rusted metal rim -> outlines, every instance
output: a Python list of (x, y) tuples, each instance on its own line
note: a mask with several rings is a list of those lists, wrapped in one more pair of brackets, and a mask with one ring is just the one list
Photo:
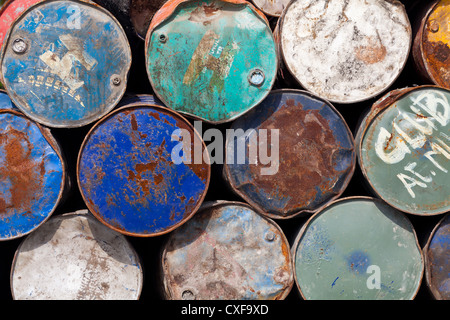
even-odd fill
[(437, 230), (441, 227), (443, 222), (450, 216), (450, 213), (448, 213), (444, 215), (434, 227), (431, 232), (423, 249), (424, 254), (425, 268), (425, 278), (427, 287), (433, 296), (434, 299), (438, 300), (442, 300), (440, 293), (432, 286), (431, 281), (432, 278), (431, 273), (430, 262), (428, 257), (428, 253), (429, 247), (434, 236)]
[[(312, 215), (301, 227), (296, 237), (292, 246), (292, 257), (295, 267), (295, 259), (297, 252), (298, 246), (301, 240), (304, 235), (307, 228), (314, 219), (320, 215), (323, 211), (332, 206), (340, 203), (355, 200), (362, 200), (371, 201), (375, 203), (379, 203), (389, 207), (387, 203), (380, 199), (375, 198), (366, 196), (351, 196), (349, 197), (345, 197), (328, 204), (319, 211)], [(423, 251), (419, 243), (417, 235), (415, 230), (411, 222), (405, 214), (400, 211), (398, 211), (399, 214), (410, 226), (415, 239), (415, 243), (418, 251), (421, 257), (421, 266), (422, 271), (420, 275), (419, 284), (423, 281), (424, 271), (425, 264)], [(297, 276), (297, 272), (294, 272), (294, 278), (298, 291), (303, 299), (305, 300), (307, 299), (302, 290), (300, 286), (298, 277)], [(418, 285), (414, 294), (411, 300), (413, 300), (417, 295), (420, 289), (420, 285)]]
[[(96, 9), (99, 10), (110, 18), (116, 25), (121, 32), (124, 38), (127, 46), (125, 50), (129, 52), (129, 56), (130, 62), (124, 72), (125, 76), (123, 80), (124, 84), (121, 91), (118, 95), (115, 101), (110, 104), (109, 108), (107, 108), (101, 113), (96, 116), (97, 120), (104, 116), (106, 115), (117, 106), (126, 91), (126, 85), (133, 60), (131, 49), (127, 36), (120, 23), (110, 12), (101, 6), (90, 0), (65, 0), (69, 2), (78, 2)], [(9, 42), (11, 37), (11, 33), (14, 25), (28, 13), (41, 5), (53, 2), (59, 2), (62, 0), (41, 0), (26, 9), (15, 19), (4, 38), (2, 46), (0, 50), (0, 81), (4, 86), (10, 98), (16, 106), (20, 105), (14, 95), (5, 84), (2, 67), (5, 53), (8, 46), (5, 44)], [(72, 125), (62, 124), (56, 124), (40, 119), (32, 119), (35, 121), (45, 126), (53, 128), (77, 128), (85, 126), (96, 121), (95, 119), (89, 118), (88, 121), (84, 121), (80, 123)]]
[[(202, 204), (197, 213), (200, 214), (204, 211), (213, 208), (228, 206), (239, 206), (247, 208), (252, 211), (258, 214), (251, 206), (246, 203), (237, 201), (219, 200), (209, 201)], [(277, 229), (282, 239), (282, 242), (286, 244), (286, 248), (288, 252), (287, 256), (289, 265), (291, 272), (295, 274), (294, 269), (294, 262), (291, 248), (288, 240), (280, 226), (276, 222), (269, 218), (263, 215), (259, 214), (262, 218)], [(161, 252), (161, 260), (160, 275), (163, 280), (164, 278), (164, 272), (166, 272), (164, 262), (166, 260), (167, 252), (167, 245), (170, 241), (172, 236), (171, 234), (165, 241), (164, 245), (162, 246), (163, 250)], [(290, 293), (294, 285), (294, 281), (290, 281), (290, 285), (286, 287), (282, 294), (278, 296), (276, 300), (284, 300)], [(166, 299), (171, 298), (166, 295), (170, 293), (165, 280), (163, 284), (164, 288), (164, 293), (166, 296)]]
[[(281, 35), (282, 37), (284, 18), (287, 12), (290, 7), (295, 1), (290, 1), (283, 11), (282, 15), (281, 15), (277, 24), (277, 28), (279, 43), (279, 48), (278, 52), (283, 63), (284, 66), (301, 87), (315, 94), (318, 94), (311, 90), (307, 89), (302, 82), (297, 77), (292, 71), (292, 70), (286, 62), (286, 61), (283, 49)], [(408, 59), (406, 58), (403, 62), (396, 77), (389, 84), (385, 86), (385, 89), (364, 98), (359, 99), (351, 101), (340, 101), (329, 99), (330, 102), (336, 103), (344, 105), (350, 105), (360, 103), (371, 99), (380, 95), (391, 87), (397, 80), (404, 69), (407, 63)], [(409, 32), (409, 41), (408, 50), (406, 53), (406, 57), (409, 57), (411, 51), (412, 37), (412, 31), (410, 21), (405, 9), (405, 17), (408, 22)], [(399, 2), (404, 7), (403, 3)]]
[[(16, 300), (13, 288), (13, 279), (15, 266), (17, 262), (18, 257), (25, 242), (27, 238), (26, 237), (22, 239), (15, 252), (13, 258), (10, 271), (10, 290), (13, 300)], [(56, 219), (63, 219), (80, 216), (89, 219), (89, 217), (94, 218), (92, 214), (89, 210), (79, 210), (74, 212), (62, 214), (54, 217)], [(139, 269), (142, 270), (142, 262), (139, 256), (134, 248), (126, 237), (122, 238), (129, 246), (130, 251), (136, 258), (138, 265)], [(140, 287), (138, 289), (138, 294), (137, 299), (139, 299), (141, 295), (143, 287), (143, 279), (144, 275), (142, 271), (142, 276), (139, 282)]]
[[(156, 109), (169, 114), (175, 118), (177, 118), (187, 125), (202, 143), (203, 150), (207, 149), (205, 143), (196, 129), (192, 126), (188, 120), (178, 113), (166, 107), (141, 102), (137, 102), (129, 106), (124, 106), (117, 109), (105, 116), (92, 126), (92, 127), (86, 135), (80, 148), (77, 160), (77, 165), (76, 169), (77, 173), (77, 182), (82, 198), (90, 212), (101, 222), (112, 229), (122, 234), (129, 236), (145, 238), (160, 236), (168, 233), (181, 226), (193, 216), (197, 212), (205, 198), (209, 187), (211, 175), (211, 169), (209, 155), (206, 151), (207, 158), (205, 162), (207, 164), (207, 177), (205, 183), (205, 189), (197, 204), (185, 218), (178, 223), (162, 231), (149, 234), (136, 234), (116, 227), (106, 222), (98, 211), (97, 213), (84, 194), (81, 187), (80, 178), (80, 160), (87, 142), (94, 131), (103, 123), (110, 118), (123, 111), (143, 108), (150, 109)], [(204, 152), (202, 156), (206, 156)]]
[[(148, 49), (150, 42), (151, 36), (156, 27), (169, 19), (179, 6), (192, 0), (168, 0), (158, 11), (154, 16), (147, 32), (145, 40), (145, 61), (147, 76), (152, 87), (156, 87), (153, 81), (149, 69)], [(199, 120), (211, 124), (218, 125), (231, 122), (245, 114), (251, 110), (265, 99), (270, 92), (268, 90), (264, 95), (249, 108), (245, 111), (225, 120), (214, 121), (197, 116), (193, 114), (177, 110), (177, 112), (195, 120)], [(251, 3), (245, 0), (218, 0), (220, 1), (237, 5), (247, 6), (256, 13), (259, 18), (265, 23), (273, 40), (276, 48), (277, 47), (273, 33), (271, 31), (269, 22), (266, 16)], [(171, 108), (160, 92), (156, 91), (154, 93), (159, 100), (166, 106)], [(271, 80), (270, 88), (273, 87), (277, 77), (275, 75)], [(275, 66), (279, 66), (279, 56), (277, 51), (276, 58)]]
[[(274, 14), (269, 12), (258, 5), (256, 3), (254, 0), (251, 0), (251, 1), (255, 7), (261, 11), (267, 16), (272, 17), (278, 18), (283, 14)], [(283, 10), (284, 11), (285, 7)]]
[(62, 175), (60, 189), (57, 200), (47, 216), (38, 224), (32, 229), (27, 232), (22, 233), (13, 237), (7, 238), (0, 238), (0, 241), (7, 241), (15, 239), (20, 238), (29, 234), (38, 228), (46, 222), (53, 214), (67, 191), (66, 187), (69, 187), (70, 180), (68, 180), (66, 163), (64, 157), (58, 144), (54, 137), (52, 135), (49, 129), (42, 126), (38, 123), (28, 118), (22, 113), (19, 111), (7, 109), (0, 109), (0, 114), (8, 113), (23, 118), (27, 121), (32, 122), (38, 128), (42, 135), (53, 150), (57, 155), (61, 163)]
[[(394, 90), (386, 94), (375, 103), (363, 119), (360, 126), (357, 131), (355, 139), (356, 143), (356, 150), (358, 162), (360, 168), (367, 185), (372, 193), (378, 198), (382, 199), (381, 195), (377, 192), (369, 178), (366, 170), (362, 163), (361, 150), (363, 140), (368, 129), (375, 119), (394, 103), (412, 91), (430, 88), (449, 91), (450, 90), (436, 85), (421, 85), (423, 86), (410, 87)], [(447, 212), (446, 209), (442, 211), (433, 213), (421, 213), (410, 211), (406, 211), (395, 204), (388, 203), (390, 206), (402, 212), (417, 216), (436, 216)]]
[[(314, 210), (302, 209), (290, 215), (284, 216), (272, 214), (268, 212), (244, 193), (233, 187), (233, 191), (252, 207), (252, 208), (256, 210), (261, 214), (276, 220), (286, 220), (294, 218), (300, 215), (316, 213), (326, 207), (328, 204), (326, 203)], [(295, 93), (304, 95), (324, 102), (342, 121), (346, 129), (353, 146), (355, 147), (355, 141), (352, 133), (345, 120), (341, 114), (330, 102), (323, 98), (319, 97), (308, 91), (297, 89), (278, 89), (270, 92), (269, 94), (286, 93)], [(353, 153), (351, 169), (342, 185), (341, 191), (333, 196), (327, 203), (331, 202), (340, 197), (345, 191), (353, 177), (356, 165), (356, 153), (354, 149)], [(223, 170), (226, 181), (232, 181), (229, 166), (225, 165)], [(229, 140), (227, 138), (225, 145), (225, 153), (227, 152)], [(226, 153), (224, 158), (227, 159)]]

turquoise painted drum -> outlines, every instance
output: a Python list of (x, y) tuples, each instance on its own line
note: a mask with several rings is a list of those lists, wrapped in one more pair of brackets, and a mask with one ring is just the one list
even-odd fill
[(378, 199), (363, 197), (351, 197), (338, 200), (311, 217), (300, 230), (292, 249), (295, 266), (295, 280), (302, 297), (308, 300), (411, 300), (416, 296), (421, 284), (424, 267), (423, 257), (412, 225), (404, 214), (394, 209)]
[(170, 108), (193, 118), (203, 120), (210, 123), (221, 123), (231, 121), (248, 111), (264, 99), (271, 89), (276, 77), (278, 60), (276, 46), (267, 19), (248, 2), (241, 0), (219, 0), (193, 1), (173, 0), (167, 2), (155, 15), (149, 28), (146, 39), (146, 60), (149, 79), (156, 95)]
[(392, 206), (407, 213), (419, 215), (433, 215), (440, 214), (450, 211), (450, 91), (443, 88), (431, 86), (423, 86), (394, 90), (375, 103), (363, 121), (357, 133), (357, 150), (360, 166), (368, 184), (375, 194)]

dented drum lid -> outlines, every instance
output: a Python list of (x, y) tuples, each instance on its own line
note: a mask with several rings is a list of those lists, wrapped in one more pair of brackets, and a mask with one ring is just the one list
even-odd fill
[(302, 213), (316, 211), (342, 194), (352, 177), (356, 163), (356, 155), (353, 136), (345, 121), (338, 111), (328, 102), (305, 91), (288, 89), (273, 90), (266, 99), (253, 110), (236, 120), (231, 126), (232, 134), (228, 134), (226, 146), (226, 162), (224, 166), (225, 179), (236, 193), (260, 212), (274, 218), (291, 218)]
[(450, 89), (450, 0), (439, 0), (427, 5), (428, 9), (420, 21), (420, 25), (414, 40), (413, 51), (413, 55), (416, 65), (423, 76), (431, 80), (435, 84)]
[(283, 11), (287, 6), (289, 4), (290, 0), (252, 0), (256, 7), (262, 11), (267, 15), (276, 17), (280, 17)]
[(212, 0), (200, 1), (170, 0), (155, 14), (146, 37), (146, 57), (148, 76), (155, 93), (167, 107), (191, 117), (213, 123), (221, 123), (233, 120), (243, 114), (263, 100), (270, 90), (276, 78), (277, 64), (277, 52), (273, 36), (267, 20), (263, 14), (255, 9), (253, 5), (243, 0)]
[(106, 227), (99, 222), (86, 210), (75, 212), (53, 217), (35, 232), (29, 235), (19, 246), (14, 257), (11, 273), (11, 290), (14, 300), (137, 300), (141, 294), (143, 283), (143, 274), (140, 260), (132, 246), (124, 236)]
[(443, 213), (450, 210), (450, 186), (449, 182), (450, 158), (450, 91), (444, 88), (429, 86), (421, 86), (392, 91), (375, 103), (361, 124), (357, 134), (357, 151), (362, 172), (369, 186), (375, 194), (397, 209), (411, 214), (424, 215), (431, 215)]
[(113, 229), (127, 235), (142, 237), (157, 236), (168, 232), (178, 227), (190, 218), (202, 203), (209, 185), (210, 173), (209, 161), (199, 160), (193, 155), (198, 151), (202, 156), (206, 147), (198, 134), (189, 122), (173, 111), (163, 107), (144, 103), (140, 106), (136, 105), (119, 108), (95, 124), (87, 135), (79, 153), (77, 174), (80, 191), (87, 206), (98, 219)]
[(296, 284), (303, 298), (311, 300), (411, 300), (416, 296), (421, 284), (424, 267), (422, 253), (413, 226), (405, 215), (377, 199), (362, 197), (352, 197), (338, 200), (314, 215), (307, 221), (298, 234), (292, 249), (294, 259)]
[(450, 236), (450, 214), (446, 214), (438, 223), (432, 232), (424, 249), (425, 264), (426, 270), (426, 278), (427, 284), (434, 298), (440, 300), (450, 300)]
[(127, 78), (131, 63), (131, 51), (124, 31), (115, 18), (106, 10), (97, 5), (81, 1), (71, 0), (58, 1), (50, 0), (40, 2), (27, 9), (13, 24), (4, 43), (1, 62), (3, 82), (11, 98), (20, 110), (34, 120), (49, 127), (79, 127), (97, 120), (114, 108), (120, 100), (126, 89)]
[(386, 91), (397, 78), (403, 69), (408, 59), (412, 38), (412, 31), (406, 11), (402, 3), (398, 1), (372, 0), (351, 0), (347, 1), (335, 0), (299, 0), (290, 2), (280, 19), (279, 33), (279, 42), (280, 52), (285, 65), (302, 87), (332, 102), (347, 104), (364, 101)]
[[(65, 194), (67, 181), (65, 164), (59, 147), (49, 130), (30, 120), (21, 113), (9, 108), (8, 102), (5, 108), (0, 107), (0, 240), (8, 240), (21, 237), (35, 230), (51, 216)], [(1, 102), (7, 101), (6, 94), (0, 92)]]
[(246, 204), (237, 202), (218, 201), (205, 204), (191, 220), (171, 234), (163, 249), (162, 264), (163, 279), (166, 298), (176, 300), (237, 300), (246, 299), (275, 300), (284, 299), (290, 292), (294, 282), (293, 277), (293, 267), (290, 252), (289, 244), (280, 227), (271, 220), (258, 214)]

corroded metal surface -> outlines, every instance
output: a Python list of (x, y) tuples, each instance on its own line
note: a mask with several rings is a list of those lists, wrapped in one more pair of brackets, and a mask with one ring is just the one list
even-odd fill
[(14, 259), (11, 272), (11, 290), (14, 300), (137, 300), (140, 296), (143, 283), (143, 273), (139, 258), (133, 248), (125, 237), (99, 223), (86, 209), (78, 212), (54, 216), (40, 228), (26, 238), (17, 249)]
[(206, 203), (190, 221), (171, 234), (164, 248), (162, 259), (163, 280), (166, 298), (177, 300), (186, 299), (209, 300), (219, 299), (223, 300), (258, 299), (264, 300), (283, 299), (287, 296), (293, 285), (293, 273), (289, 244), (281, 229), (271, 220), (259, 215), (245, 203), (219, 201), (212, 203)]
[(431, 215), (444, 213), (450, 210), (449, 162), (450, 158), (450, 91), (443, 88), (431, 86), (422, 86), (396, 90), (389, 93), (375, 103), (361, 124), (356, 137), (359, 163), (365, 178), (375, 194), (397, 209), (408, 213), (420, 215)]
[[(345, 121), (337, 110), (329, 103), (305, 91), (284, 89), (272, 91), (260, 105), (234, 122), (231, 128), (236, 132), (240, 129), (244, 135), (244, 141), (236, 136), (228, 137), (226, 147), (227, 159), (233, 159), (224, 165), (224, 177), (234, 191), (263, 214), (267, 214), (270, 218), (290, 218), (305, 212), (314, 212), (341, 195), (352, 177), (356, 163), (356, 155), (353, 136)], [(261, 157), (265, 152), (273, 157), (273, 163), (268, 163)], [(274, 140), (272, 129), (278, 130), (279, 142)], [(252, 158), (255, 151), (258, 157), (257, 162)], [(267, 135), (268, 139), (263, 139), (263, 134)], [(278, 151), (278, 158), (274, 157)], [(244, 157), (243, 161), (238, 158)]]
[[(199, 147), (202, 154), (206, 150), (206, 146), (189, 122), (174, 112), (164, 107), (142, 103), (142, 106), (123, 107), (111, 113), (96, 124), (87, 135), (79, 153), (77, 175), (81, 193), (90, 211), (100, 220), (115, 230), (128, 235), (144, 237), (161, 235), (175, 229), (189, 219), (196, 211), (201, 204), (209, 186), (210, 166), (204, 157), (199, 162), (194, 155)], [(179, 163), (174, 155), (182, 154), (182, 150), (186, 161)], [(191, 161), (186, 160), (192, 154)]]
[(270, 16), (279, 17), (280, 17), (283, 11), (287, 6), (289, 4), (290, 0), (252, 0), (252, 1), (255, 5), (257, 7), (266, 14)]
[(79, 127), (97, 120), (114, 108), (124, 94), (131, 62), (131, 51), (125, 33), (115, 18), (106, 10), (94, 4), (76, 0), (55, 1), (51, 0), (37, 3), (26, 10), (12, 26), (2, 50), (2, 69), (3, 83), (11, 98), (19, 109), (32, 119), (49, 127)]
[[(66, 174), (63, 158), (56, 142), (48, 130), (33, 122), (17, 111), (0, 108), (0, 240), (8, 240), (24, 236), (37, 228), (49, 218), (60, 202), (65, 190)], [(8, 99), (2, 93), (2, 100)]]
[(145, 39), (151, 21), (156, 12), (169, 0), (154, 0), (150, 1), (146, 0), (131, 0), (130, 11), (130, 18), (136, 32), (140, 38)]
[(299, 0), (290, 2), (280, 19), (279, 37), (280, 53), (290, 73), (295, 77), (302, 87), (332, 102), (345, 103), (354, 103), (366, 100), (383, 92), (394, 82), (404, 68), (409, 55), (412, 37), (411, 27), (404, 5), (397, 1), (373, 0), (351, 0), (347, 1), (335, 0)]
[(450, 89), (450, 0), (434, 1), (428, 5), (429, 9), (422, 18), (419, 29), (414, 39), (413, 52), (414, 60), (419, 70), (423, 76), (431, 80), (435, 84)]
[(146, 39), (146, 60), (149, 79), (156, 94), (165, 105), (190, 117), (213, 123), (221, 123), (233, 120), (246, 112), (263, 100), (271, 89), (275, 80), (277, 67), (277, 53), (272, 33), (266, 17), (245, 0), (217, 0), (195, 1), (172, 0), (166, 3), (155, 15), (149, 28)]
[(339, 300), (343, 299), (358, 300), (413, 300), (421, 284), (424, 267), (423, 256), (413, 226), (405, 215), (377, 199), (362, 197), (352, 197), (338, 200), (311, 217), (302, 228), (298, 234), (292, 249), (295, 266), (295, 280), (302, 297), (308, 300)]
[(438, 223), (432, 232), (424, 249), (426, 279), (428, 287), (436, 300), (450, 300), (450, 214), (446, 214)]

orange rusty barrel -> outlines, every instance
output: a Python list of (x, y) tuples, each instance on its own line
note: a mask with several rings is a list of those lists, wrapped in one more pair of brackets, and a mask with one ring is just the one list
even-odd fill
[(435, 0), (428, 4), (427, 2), (425, 12), (420, 18), (419, 28), (416, 33), (414, 40), (412, 53), (417, 68), (423, 77), (428, 80), (437, 85), (450, 89), (450, 0)]
[(408, 16), (403, 4), (399, 1), (371, 0), (299, 0), (290, 2), (279, 21), (278, 36), (280, 58), (287, 69), (282, 72), (289, 72), (301, 87), (331, 102), (346, 104), (361, 102), (378, 95), (388, 89), (398, 77), (406, 64), (409, 55), (412, 38), (412, 32)]

